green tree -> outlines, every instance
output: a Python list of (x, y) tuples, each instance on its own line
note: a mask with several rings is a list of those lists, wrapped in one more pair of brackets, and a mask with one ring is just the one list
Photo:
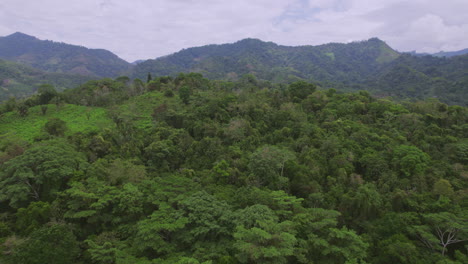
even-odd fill
[(294, 216), (293, 220), (297, 232), (298, 244), (296, 251), (296, 257), (302, 263), (327, 263), (358, 263), (366, 258), (366, 251), (368, 244), (364, 242), (362, 238), (353, 231), (343, 227), (341, 229), (337, 228), (339, 212), (332, 210), (327, 210), (319, 208), (309, 208)]
[(417, 248), (412, 241), (405, 236), (401, 234), (397, 234), (378, 242), (378, 246), (379, 250), (377, 257), (378, 263), (401, 263), (416, 264), (423, 263), (419, 257), (419, 253)]
[(73, 147), (63, 141), (57, 140), (52, 141), (45, 141), (34, 145), (28, 149), (21, 155), (10, 160), (4, 164), (0, 173), (0, 201), (8, 201), (10, 205), (15, 208), (21, 207), (31, 201), (49, 201), (53, 199), (57, 192), (64, 189), (68, 180), (80, 170), (88, 166), (83, 154), (76, 152)]
[(42, 105), (41, 108), (42, 115), (45, 115), (48, 109), (48, 105)]
[(452, 186), (449, 181), (448, 181), (444, 179), (441, 179), (435, 183), (433, 188), (433, 192), (438, 195), (442, 195), (450, 198), (454, 195), (454, 191)]
[(458, 161), (463, 164), (468, 164), (468, 143), (464, 142), (456, 145), (455, 152), (455, 156)]
[(290, 195), (282, 190), (274, 191), (264, 188), (248, 187), (246, 188), (242, 188), (237, 191), (238, 195), (235, 197), (239, 206), (243, 208), (248, 206), (257, 205), (264, 205), (268, 207), (278, 216), (280, 221), (290, 220), (297, 213), (304, 209), (301, 204), (304, 199), (300, 198)]
[(39, 86), (38, 91), (38, 95), (39, 95), (38, 99), (38, 103), (42, 105), (47, 104), (55, 97), (56, 97), (58, 93), (57, 92), (54, 86), (49, 84), (43, 84)]
[(137, 231), (135, 235), (135, 246), (141, 253), (149, 250), (158, 254), (166, 254), (174, 252), (178, 241), (174, 237), (176, 233), (181, 231), (189, 222), (189, 218), (183, 216), (183, 212), (175, 209), (165, 203), (161, 203), (158, 210), (153, 212), (148, 218), (137, 223)]
[(370, 183), (365, 184), (361, 185), (356, 190), (346, 194), (342, 199), (341, 208), (346, 214), (349, 218), (348, 220), (355, 222), (360, 222), (377, 218), (383, 209), (384, 203), (382, 198), (379, 192), (374, 184)]
[(17, 263), (32, 264), (42, 264), (47, 263), (51, 264), (74, 263), (77, 256), (78, 256), (79, 250), (75, 235), (71, 232), (69, 227), (63, 224), (53, 224), (50, 226), (44, 227), (33, 232), (27, 240), (18, 246), (19, 247), (15, 250), (14, 259)]
[(273, 210), (268, 207), (264, 205), (258, 204), (253, 205), (237, 211), (233, 215), (234, 219), (234, 223), (238, 226), (242, 226), (246, 228), (259, 227), (261, 222), (278, 222), (278, 217)]
[(294, 154), (290, 151), (286, 149), (281, 149), (275, 146), (265, 146), (256, 150), (252, 155), (249, 163), (249, 167), (251, 174), (251, 178), (252, 182), (258, 186), (267, 186), (272, 189), (281, 189), (287, 187), (288, 183), (288, 179), (284, 175), (284, 167), (286, 161), (294, 159)]
[(231, 214), (230, 206), (224, 202), (209, 194), (204, 191), (201, 191), (193, 194), (179, 203), (180, 208), (184, 211), (189, 223), (187, 227), (186, 242), (191, 243), (198, 241), (215, 241), (221, 237), (229, 234), (228, 224)]
[[(106, 226), (111, 226), (111, 221), (116, 224), (121, 222), (121, 211), (117, 214), (113, 214), (113, 209), (117, 209), (117, 204), (119, 201), (119, 188), (115, 186), (111, 186), (102, 181), (92, 176), (83, 181), (79, 181), (70, 183), (70, 188), (64, 191), (64, 197), (66, 197), (66, 201), (64, 217), (68, 221), (79, 224), (82, 228), (88, 232), (102, 232)], [(137, 204), (134, 204), (134, 210), (138, 210)], [(142, 197), (136, 196), (137, 199)]]
[(236, 256), (240, 263), (288, 263), (288, 258), (294, 255), (294, 250), (297, 240), (294, 234), (293, 223), (289, 221), (279, 223), (268, 221), (263, 222), (259, 221), (258, 223), (258, 227), (246, 228), (243, 226), (238, 226), (236, 231), (234, 234), (235, 241), (234, 246), (238, 252)]
[(449, 245), (468, 241), (468, 222), (466, 221), (468, 214), (466, 208), (465, 210), (457, 213), (457, 214), (446, 212), (428, 214), (422, 215), (426, 225), (422, 225), (414, 226), (413, 230), (418, 236), (421, 241), (428, 247), (435, 250), (439, 249), (443, 257), (446, 253)]
[(152, 77), (151, 73), (148, 72), (147, 77), (147, 82), (148, 84), (151, 80), (152, 82)]
[(51, 214), (51, 207), (49, 203), (38, 201), (40, 202), (34, 202), (30, 203), (28, 207), (18, 209), (16, 216), (16, 228), (21, 234), (26, 235), (39, 228), (50, 220)]
[(23, 117), (27, 116), (29, 111), (29, 107), (24, 103), (19, 103), (21, 104), (18, 104), (16, 108), (18, 113), (21, 117)]
[(179, 88), (179, 97), (182, 101), (183, 103), (187, 105), (189, 102), (191, 94), (191, 91), (189, 87), (187, 86), (183, 86)]
[(17, 107), (18, 104), (15, 97), (10, 97), (7, 101), (2, 104), (5, 112), (9, 112), (14, 111)]
[(298, 81), (290, 84), (287, 91), (291, 99), (296, 98), (300, 100), (302, 100), (306, 99), (308, 95), (312, 94), (316, 90), (316, 86), (314, 84), (308, 83), (304, 81)]
[(429, 156), (418, 148), (413, 146), (401, 145), (394, 150), (394, 155), (393, 162), (396, 166), (402, 173), (403, 175), (407, 176), (411, 176), (415, 174), (420, 174), (424, 172), (427, 167), (429, 160)]
[(128, 160), (118, 159), (111, 160), (107, 159), (100, 159), (95, 162), (91, 166), (88, 171), (88, 175), (91, 175), (100, 179), (104, 180), (111, 185), (117, 186), (121, 186), (127, 183), (137, 184), (146, 179), (146, 170), (145, 166), (141, 165), (135, 165), (132, 161)]
[[(92, 263), (107, 264), (112, 264), (116, 263), (117, 255), (119, 255), (120, 251), (115, 244), (115, 239), (102, 239), (102, 234), (94, 240), (90, 239), (84, 240), (88, 247), (87, 252), (90, 256)], [(102, 233), (105, 234), (107, 233)]]
[(44, 127), (45, 131), (51, 135), (56, 136), (64, 136), (64, 135), (67, 130), (66, 122), (58, 118), (52, 118), (46, 123)]
[(376, 153), (376, 152), (369, 149), (365, 152), (365, 154), (361, 157), (360, 161), (363, 166), (365, 170), (364, 172), (366, 177), (365, 179), (368, 180), (378, 180), (381, 175), (389, 170), (388, 162), (386, 161), (381, 153)]
[(139, 95), (143, 93), (145, 90), (145, 85), (141, 79), (137, 78), (136, 77), (133, 81), (132, 87), (134, 90), (135, 95)]
[(130, 78), (127, 76), (120, 76), (116, 78), (115, 81), (123, 83), (125, 85), (126, 85), (130, 82)]

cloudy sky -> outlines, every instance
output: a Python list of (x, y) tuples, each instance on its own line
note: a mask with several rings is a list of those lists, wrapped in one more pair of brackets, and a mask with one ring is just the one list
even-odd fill
[(279, 0), (77, 0), (0, 0), (0, 36), (5, 36), (18, 31), (41, 38), (94, 48), (105, 48), (115, 53), (127, 61), (154, 58), (172, 53), (184, 48), (209, 44), (231, 43), (244, 38), (250, 37), (285, 45), (314, 45), (332, 42), (346, 42), (363, 40), (377, 36), (399, 51), (437, 52), (441, 50), (450, 51), (468, 48), (468, 0)]

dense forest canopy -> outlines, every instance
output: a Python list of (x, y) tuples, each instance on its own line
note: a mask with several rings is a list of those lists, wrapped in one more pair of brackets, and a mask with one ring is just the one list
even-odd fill
[(208, 80), (198, 73), (182, 73), (175, 76), (159, 76), (153, 73), (143, 80), (124, 77), (89, 81), (75, 89), (59, 92), (51, 85), (42, 85), (36, 95), (26, 100), (8, 100), (0, 106), (0, 246), (2, 263), (312, 263), (467, 263), (468, 171), (468, 109), (462, 106), (448, 105), (436, 99), (413, 102), (399, 102), (371, 97), (367, 91), (346, 93), (331, 89), (323, 89), (305, 81), (277, 85), (246, 74), (234, 82)]

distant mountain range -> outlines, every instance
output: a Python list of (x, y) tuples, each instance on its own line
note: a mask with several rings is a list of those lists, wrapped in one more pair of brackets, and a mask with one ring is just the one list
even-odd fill
[[(283, 46), (255, 39), (246, 39), (230, 44), (210, 45), (185, 49), (173, 54), (155, 59), (128, 63), (109, 51), (98, 49), (93, 49), (50, 41), (45, 41), (21, 33), (17, 33), (4, 37), (0, 37), (0, 59), (28, 65), (37, 69), (5, 62), (0, 63), (0, 72), (9, 72), (6, 76), (0, 75), (0, 100), (8, 95), (26, 95), (34, 90), (34, 85), (49, 81), (60, 88), (70, 88), (87, 78), (116, 77), (122, 75), (145, 80), (149, 72), (155, 77), (168, 75), (175, 76), (182, 72), (198, 72), (211, 79), (230, 80), (237, 80), (248, 74), (254, 75), (257, 79), (278, 83), (288, 83), (298, 80), (304, 80), (316, 83), (325, 88), (335, 88), (339, 90), (367, 90), (378, 96), (391, 96), (399, 98), (424, 99), (433, 97), (450, 104), (468, 105), (468, 49), (456, 52), (442, 52), (427, 56), (420, 54), (401, 53), (394, 50), (381, 40), (376, 38), (347, 44), (333, 43), (316, 46)], [(18, 87), (11, 84), (17, 83)]]
[(214, 45), (185, 49), (171, 55), (139, 63), (134, 68), (132, 77), (145, 78), (148, 73), (158, 76), (163, 75), (176, 75), (180, 72), (198, 72), (211, 79), (236, 80), (246, 74), (251, 74), (261, 79), (279, 83), (287, 83), (297, 80), (304, 80), (317, 83), (322, 87), (335, 88), (348, 91), (367, 90), (378, 96), (390, 96), (402, 99), (408, 98), (415, 99), (437, 98), (446, 103), (468, 105), (468, 55), (453, 56), (449, 58), (436, 56), (415, 56), (395, 51), (384, 42), (374, 37), (366, 41), (356, 42), (345, 44), (333, 43), (316, 46), (304, 46), (294, 47), (282, 46), (269, 42), (265, 42), (255, 39), (245, 39), (232, 44)]
[(432, 56), (441, 57), (450, 57), (463, 55), (468, 54), (468, 49), (462, 49), (464, 50), (448, 52), (444, 52), (442, 51), (437, 53), (431, 54)]
[(84, 47), (44, 40), (40, 40), (32, 36), (17, 32), (11, 35), (4, 37), (0, 37), (0, 59), (8, 60), (28, 65), (48, 72), (52, 72), (76, 74), (97, 77), (116, 77), (130, 69), (131, 64), (120, 58), (111, 52), (103, 49), (89, 49)]
[(174, 54), (153, 60), (148, 60), (135, 66), (133, 73), (135, 77), (143, 78), (148, 72), (158, 75), (171, 75), (181, 72), (198, 72), (211, 79), (219, 79), (234, 80), (245, 74), (254, 74), (257, 78), (277, 82), (288, 82), (300, 79), (312, 81), (322, 81), (360, 82), (378, 69), (380, 65), (392, 61), (398, 57), (399, 53), (393, 50), (381, 40), (375, 38), (367, 41), (344, 44), (335, 43), (316, 46), (303, 46), (295, 47), (281, 46), (271, 42), (264, 42), (257, 39), (245, 39), (232, 44), (214, 45), (185, 49)]
[(444, 57), (448, 57), (446, 58), (457, 56), (468, 54), (468, 49), (462, 49), (464, 50), (454, 51), (450, 51), (448, 52), (442, 51), (435, 53), (418, 53), (414, 51), (408, 53), (415, 56), (425, 56)]

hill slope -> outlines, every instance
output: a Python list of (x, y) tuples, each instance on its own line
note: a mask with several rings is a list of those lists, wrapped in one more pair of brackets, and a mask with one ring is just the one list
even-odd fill
[(79, 132), (85, 132), (89, 133), (93, 131), (97, 131), (102, 128), (113, 127), (113, 123), (107, 116), (107, 111), (102, 108), (81, 106), (70, 104), (63, 105), (59, 107), (53, 104), (47, 105), (48, 110), (44, 115), (41, 111), (41, 106), (36, 106), (29, 108), (28, 115), (24, 117), (20, 116), (17, 112), (9, 112), (4, 114), (0, 119), (0, 135), (5, 135), (7, 134), (28, 142), (32, 142), (37, 137), (44, 133), (43, 128), (46, 122), (53, 118), (59, 118), (63, 120), (67, 123), (67, 134), (71, 134)]
[(54, 85), (56, 89), (60, 91), (69, 88), (75, 87), (91, 79), (91, 77), (65, 73), (49, 73), (24, 65), (0, 59), (0, 102), (13, 96), (19, 98), (29, 96), (34, 93), (38, 86), (45, 83)]
[(381, 69), (379, 73), (371, 78), (365, 87), (380, 95), (393, 96), (399, 98), (412, 98), (416, 99), (437, 98), (446, 103), (464, 105), (468, 105), (467, 94), (468, 96), (468, 55), (458, 56), (447, 58), (441, 58), (430, 56), (419, 57), (407, 55), (403, 55), (385, 67)]
[(32, 36), (17, 32), (11, 35), (4, 37), (0, 37), (0, 58), (25, 64), (48, 72), (69, 73), (100, 77), (115, 77), (126, 71), (130, 68), (130, 64), (109, 51), (101, 49), (89, 49), (84, 47), (50, 41), (40, 40)]

